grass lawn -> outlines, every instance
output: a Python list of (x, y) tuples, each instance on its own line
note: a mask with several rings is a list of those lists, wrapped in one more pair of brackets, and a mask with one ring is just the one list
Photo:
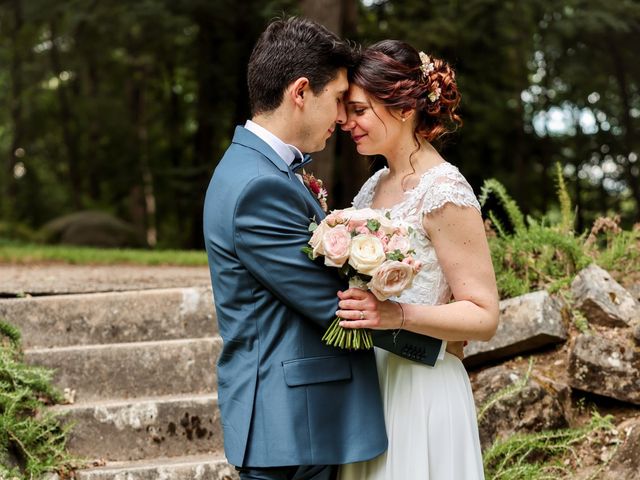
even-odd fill
[(205, 251), (167, 250), (120, 249), (111, 249), (68, 246), (55, 246), (19, 243), (0, 239), (0, 263), (19, 264), (54, 263), (79, 264), (101, 264), (173, 265), (182, 266), (207, 266), (207, 257)]

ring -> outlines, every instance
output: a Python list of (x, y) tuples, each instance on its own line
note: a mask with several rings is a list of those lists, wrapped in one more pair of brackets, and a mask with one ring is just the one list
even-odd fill
[(363, 311), (360, 311), (360, 318), (358, 319), (363, 320), (365, 319), (365, 315)]

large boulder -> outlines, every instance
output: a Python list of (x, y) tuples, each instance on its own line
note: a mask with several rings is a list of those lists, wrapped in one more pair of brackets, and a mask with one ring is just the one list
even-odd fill
[(622, 433), (623, 437), (622, 444), (619, 445), (604, 471), (597, 478), (601, 480), (637, 480), (640, 476), (640, 417), (634, 417), (626, 420), (616, 427), (616, 430)]
[(527, 433), (566, 427), (568, 423), (563, 406), (562, 396), (569, 394), (568, 389), (556, 388), (529, 375), (526, 370), (512, 369), (502, 365), (484, 370), (474, 377), (474, 397), (478, 412), (478, 424), (482, 448), (486, 449), (497, 439), (504, 439), (516, 433)]
[(82, 211), (59, 217), (47, 223), (41, 228), (40, 235), (43, 241), (50, 244), (63, 244), (111, 248), (138, 247), (144, 247), (145, 243), (141, 234), (131, 225), (107, 213), (98, 211)]
[(634, 283), (628, 286), (627, 285), (627, 290), (633, 297), (637, 302), (640, 302), (640, 283)]
[(583, 313), (590, 323), (610, 327), (627, 327), (640, 319), (640, 308), (633, 296), (611, 277), (610, 273), (593, 264), (579, 272), (573, 281), (571, 287), (575, 307)]
[(628, 338), (606, 338), (600, 335), (591, 335), (581, 334), (576, 339), (571, 351), (569, 363), (569, 383), (573, 388), (640, 405), (640, 354)]
[(470, 342), (465, 349), (465, 366), (472, 367), (487, 362), (507, 358), (545, 346), (565, 341), (568, 337), (562, 313), (562, 303), (544, 290), (527, 294), (500, 302), (500, 321), (496, 334), (489, 342)]

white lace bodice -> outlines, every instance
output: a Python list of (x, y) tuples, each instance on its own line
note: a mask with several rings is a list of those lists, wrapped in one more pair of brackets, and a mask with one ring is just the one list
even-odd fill
[[(404, 291), (401, 296), (395, 299), (404, 303), (419, 303), (433, 305), (448, 303), (451, 297), (451, 291), (437, 258), (435, 250), (423, 228), (422, 216), (434, 211), (448, 203), (452, 203), (460, 206), (473, 207), (480, 211), (480, 206), (471, 187), (456, 166), (444, 161), (423, 173), (416, 187), (406, 192), (403, 200), (389, 209), (392, 221), (411, 227), (413, 231), (411, 235), (411, 244), (415, 252), (415, 258), (423, 263), (423, 267), (414, 280), (412, 287)], [(370, 177), (353, 200), (353, 207), (358, 208), (370, 208), (380, 177), (388, 173), (388, 168), (383, 168)]]

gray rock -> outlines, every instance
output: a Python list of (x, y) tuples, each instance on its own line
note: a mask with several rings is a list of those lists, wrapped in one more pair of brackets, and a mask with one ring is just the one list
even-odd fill
[(634, 283), (626, 288), (628, 292), (632, 295), (637, 302), (640, 302), (640, 283)]
[(602, 480), (637, 480), (640, 476), (640, 417), (635, 417), (625, 421), (615, 428), (624, 433), (625, 437), (622, 444), (617, 450), (607, 467), (607, 471), (601, 476)]
[(582, 334), (577, 337), (571, 351), (569, 363), (569, 381), (572, 387), (581, 390), (640, 405), (640, 353), (636, 352), (634, 347), (624, 340), (611, 340), (599, 336)]
[(46, 243), (55, 244), (64, 244), (112, 248), (117, 247), (141, 247), (146, 246), (142, 233), (132, 225), (108, 213), (99, 211), (82, 211), (66, 215), (52, 220), (43, 226), (40, 232), (40, 236)]
[(487, 448), (497, 439), (503, 439), (515, 433), (526, 433), (566, 427), (568, 422), (562, 405), (561, 398), (564, 392), (559, 392), (550, 387), (545, 388), (539, 381), (532, 376), (527, 377), (525, 371), (514, 370), (504, 366), (498, 366), (481, 371), (474, 379), (474, 397), (478, 412), (480, 439), (483, 450)]
[(491, 361), (507, 358), (548, 345), (565, 341), (568, 337), (562, 314), (562, 303), (556, 298), (551, 296), (545, 291), (538, 291), (500, 302), (500, 324), (494, 337), (488, 342), (470, 342), (465, 349), (465, 365), (471, 367)]
[(613, 279), (610, 274), (594, 263), (580, 272), (575, 278), (571, 287), (575, 305), (586, 317), (590, 323), (610, 327), (627, 327), (636, 319), (640, 318), (640, 307), (631, 294)]

